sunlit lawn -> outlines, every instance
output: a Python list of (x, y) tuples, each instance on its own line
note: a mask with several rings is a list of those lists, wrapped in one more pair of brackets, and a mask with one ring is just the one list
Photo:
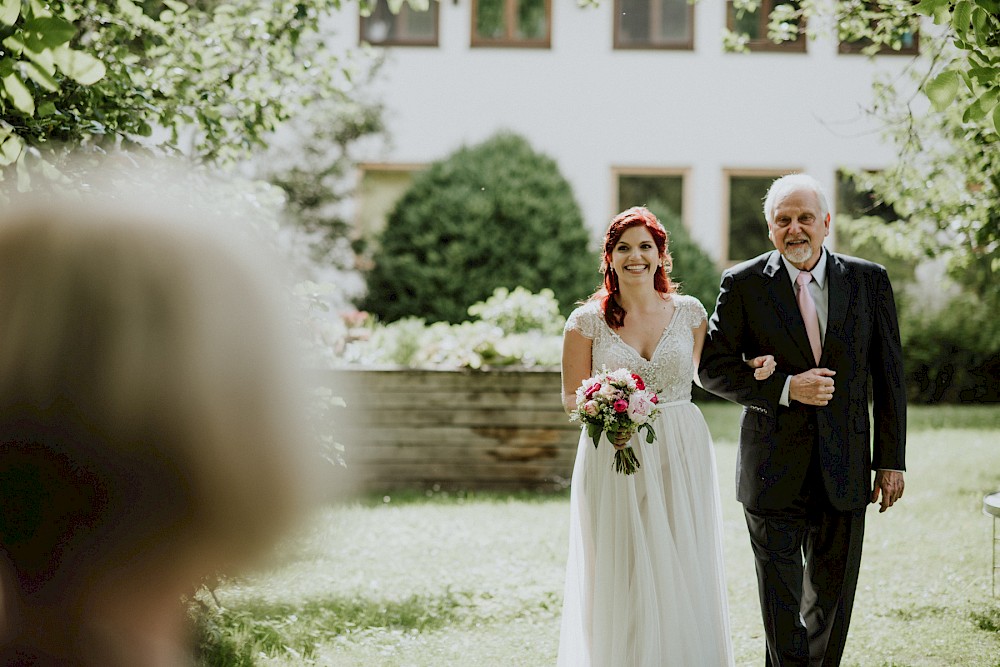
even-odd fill
[[(436, 666), (549, 666), (555, 663), (567, 536), (567, 495), (511, 497), (438, 493), (429, 498), (419, 495), (371, 499), (325, 509), (310, 522), (308, 530), (282, 547), (279, 567), (244, 582), (221, 587), (217, 596), (231, 613), (254, 619), (258, 639), (244, 639), (257, 665), (319, 665)], [(1000, 599), (990, 598), (991, 518), (982, 513), (982, 496), (1000, 489), (1000, 412), (995, 408), (911, 408), (906, 497), (885, 515), (869, 510), (863, 566), (844, 666), (881, 667), (1000, 666)], [(725, 551), (737, 665), (763, 665), (763, 641), (752, 560), (741, 509), (734, 496), (736, 406), (710, 404), (703, 407), (716, 439), (724, 511)], [(262, 626), (271, 639), (260, 639)], [(235, 658), (215, 664), (237, 664)]]

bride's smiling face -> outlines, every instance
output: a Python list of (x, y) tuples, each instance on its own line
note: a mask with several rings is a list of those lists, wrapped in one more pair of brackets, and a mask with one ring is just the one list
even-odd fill
[(660, 256), (653, 236), (644, 225), (636, 225), (625, 230), (612, 250), (611, 263), (619, 278), (620, 284), (626, 284), (634, 282), (652, 281), (654, 273), (660, 262)]

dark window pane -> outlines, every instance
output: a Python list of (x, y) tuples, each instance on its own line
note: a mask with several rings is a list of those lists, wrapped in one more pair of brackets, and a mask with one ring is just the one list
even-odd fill
[(363, 40), (373, 44), (409, 43), (414, 44), (437, 44), (437, 15), (438, 7), (436, 3), (432, 3), (427, 11), (414, 11), (405, 3), (397, 14), (393, 14), (388, 7), (388, 3), (382, 0), (373, 8), (370, 17), (362, 17), (361, 36)]
[(502, 39), (506, 38), (505, 13), (505, 0), (477, 0), (476, 27), (477, 36), (487, 39)]
[(683, 177), (679, 175), (620, 175), (619, 180), (619, 193), (618, 210), (624, 210), (632, 206), (653, 206), (659, 211), (667, 210), (680, 218), (682, 213), (683, 189)]
[(692, 6), (685, 0), (618, 0), (616, 4), (617, 18), (616, 43), (621, 46), (651, 47), (674, 46), (688, 46), (691, 41), (691, 18)]
[(619, 40), (625, 44), (648, 44), (650, 40), (650, 5), (649, 0), (621, 0), (620, 4), (619, 27)]
[(767, 226), (763, 214), (762, 203), (768, 188), (777, 176), (732, 176), (730, 180), (729, 219), (729, 260), (739, 261), (753, 257), (774, 248), (767, 236)]
[(687, 41), (689, 37), (689, 14), (692, 6), (685, 0), (657, 0), (661, 5), (661, 14), (659, 43), (674, 43)]
[(545, 0), (519, 0), (518, 7), (518, 30), (515, 36), (518, 39), (543, 39), (547, 33), (547, 27), (546, 4)]
[(734, 32), (747, 35), (750, 40), (758, 40), (766, 36), (766, 25), (762, 31), (760, 16), (760, 9), (741, 12), (735, 10), (734, 25)]

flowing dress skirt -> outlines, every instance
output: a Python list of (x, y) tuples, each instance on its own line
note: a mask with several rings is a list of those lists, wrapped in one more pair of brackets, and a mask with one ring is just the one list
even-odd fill
[(559, 667), (709, 667), (733, 665), (722, 549), (720, 503), (714, 453), (708, 428), (699, 409), (688, 400), (665, 404), (653, 425), (657, 438), (647, 445), (644, 432), (631, 439), (642, 467), (631, 477), (613, 471), (613, 447), (603, 435), (597, 450), (585, 432), (581, 436), (572, 478), (570, 540), (558, 661)]

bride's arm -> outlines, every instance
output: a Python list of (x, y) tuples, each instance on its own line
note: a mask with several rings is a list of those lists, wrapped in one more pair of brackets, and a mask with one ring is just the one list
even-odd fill
[(707, 329), (707, 320), (702, 319), (698, 325), (692, 329), (693, 337), (693, 362), (694, 374), (693, 381), (700, 387), (702, 386), (698, 374), (699, 366)]
[(591, 376), (592, 366), (592, 341), (574, 329), (568, 329), (564, 335), (562, 358), (562, 401), (564, 409), (569, 413), (576, 408), (576, 391), (584, 381)]

